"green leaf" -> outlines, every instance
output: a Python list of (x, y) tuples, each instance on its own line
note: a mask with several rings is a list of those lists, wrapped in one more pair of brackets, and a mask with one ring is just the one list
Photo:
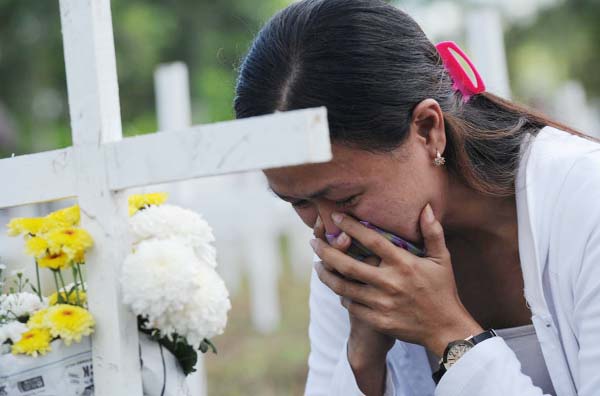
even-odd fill
[(175, 334), (173, 341), (167, 337), (162, 337), (159, 341), (159, 343), (169, 350), (175, 357), (179, 363), (185, 375), (189, 374), (197, 370), (193, 367), (196, 365), (198, 358), (197, 353), (192, 346), (186, 343), (185, 339)]
[(140, 316), (138, 316), (138, 327), (139, 331), (150, 336), (155, 341), (162, 345), (174, 355), (186, 376), (191, 373), (196, 371), (194, 367), (196, 365), (198, 358), (196, 350), (187, 343), (186, 339), (176, 334), (172, 334), (172, 339), (166, 336), (161, 336), (160, 332), (156, 329), (150, 329), (144, 328), (148, 321), (148, 319)]
[(199, 348), (199, 349), (202, 353), (206, 353), (208, 350), (208, 343), (205, 342), (205, 340), (203, 340), (200, 345)]
[(205, 338), (203, 341), (204, 342), (209, 346), (214, 354), (217, 354), (218, 352), (216, 347), (210, 340)]

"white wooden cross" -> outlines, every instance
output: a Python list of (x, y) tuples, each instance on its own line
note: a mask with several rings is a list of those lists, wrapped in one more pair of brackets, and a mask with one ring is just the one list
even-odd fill
[[(197, 180), (192, 183), (161, 186), (161, 191), (167, 190), (173, 198), (187, 207), (201, 212), (211, 224), (216, 237), (220, 272), (227, 283), (231, 294), (236, 293), (236, 284), (231, 285), (232, 272), (239, 281), (243, 272), (248, 278), (251, 318), (255, 329), (262, 334), (270, 334), (278, 328), (280, 322), (279, 279), (281, 264), (279, 237), (283, 223), (291, 216), (297, 217), (290, 207), (270, 194), (264, 184), (264, 177), (259, 170), (240, 174)], [(159, 65), (155, 72), (156, 105), (159, 131), (173, 130), (191, 126), (191, 103), (189, 91), (189, 79), (186, 65), (180, 62)], [(227, 254), (222, 245), (236, 246), (235, 254)], [(300, 239), (305, 250), (310, 250), (308, 238)], [(311, 256), (303, 256), (307, 259), (303, 264), (305, 269), (309, 267)], [(243, 200), (244, 204), (233, 207), (234, 200)], [(302, 224), (301, 226), (311, 236), (310, 230)], [(221, 214), (226, 212), (232, 214), (226, 218)], [(203, 199), (199, 198), (204, 190)], [(283, 205), (287, 211), (281, 211)], [(243, 256), (243, 262), (237, 259)]]
[(142, 396), (142, 391), (136, 319), (121, 303), (121, 293), (118, 277), (120, 265), (128, 252), (126, 188), (254, 169), (262, 169), (331, 160), (326, 108), (309, 109), (195, 127), (170, 133), (154, 134), (122, 139), (122, 135), (113, 34), (109, 0), (60, 0), (60, 7), (73, 143), (70, 148), (0, 160), (0, 178), (4, 187), (0, 196), (0, 208), (77, 196), (82, 213), (82, 226), (92, 234), (96, 245), (86, 261), (90, 308), (97, 321), (96, 331), (93, 336), (93, 356), (95, 391), (96, 396)]

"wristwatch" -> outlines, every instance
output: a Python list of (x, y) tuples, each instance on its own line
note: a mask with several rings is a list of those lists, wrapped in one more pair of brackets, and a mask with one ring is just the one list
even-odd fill
[(453, 341), (448, 344), (439, 363), (440, 365), (439, 370), (432, 374), (432, 378), (437, 385), (446, 371), (466, 353), (477, 344), (489, 338), (497, 336), (497, 333), (492, 329), (488, 330), (475, 336), (471, 336), (465, 339)]

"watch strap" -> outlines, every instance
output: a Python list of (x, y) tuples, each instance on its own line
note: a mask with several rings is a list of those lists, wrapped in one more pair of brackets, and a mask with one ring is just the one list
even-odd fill
[[(487, 339), (488, 339), (498, 335), (493, 329), (489, 329), (477, 335), (469, 337), (465, 339), (475, 345)], [(432, 377), (436, 385), (438, 384), (444, 374), (445, 374), (447, 370), (443, 362), (445, 356), (443, 356), (440, 362), (441, 362), (439, 368), (436, 372), (432, 373)], [(447, 348), (444, 354), (449, 350)]]
[(433, 373), (432, 372), (432, 377), (436, 385), (438, 384), (444, 374), (445, 374), (446, 370), (445, 366), (442, 364), (440, 364), (439, 369)]
[(492, 329), (490, 329), (486, 331), (477, 335), (473, 336), (468, 339), (470, 341), (475, 345), (487, 339), (492, 337), (497, 336), (497, 333)]

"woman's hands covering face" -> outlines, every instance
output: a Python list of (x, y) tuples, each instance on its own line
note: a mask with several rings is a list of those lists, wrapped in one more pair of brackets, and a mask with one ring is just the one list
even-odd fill
[(392, 344), (385, 336), (422, 345), (440, 356), (448, 342), (484, 331), (461, 304), (456, 288), (450, 254), (446, 246), (442, 226), (435, 218), (428, 204), (423, 210), (420, 217), (421, 232), (424, 238), (427, 257), (422, 258), (394, 245), (376, 232), (367, 228), (348, 215), (333, 213), (332, 219), (338, 228), (350, 237), (355, 238), (379, 257), (378, 261), (361, 262), (343, 253), (351, 241), (337, 241), (331, 246), (325, 242), (315, 226), (315, 239), (310, 243), (321, 261), (315, 264), (320, 280), (341, 297), (342, 303), (349, 313), (353, 324), (357, 324), (362, 332), (368, 329), (378, 335), (378, 345), (391, 348)]
[[(395, 343), (394, 337), (385, 334), (378, 331), (366, 322), (349, 313), (351, 329), (348, 345), (348, 357), (352, 367), (356, 370), (359, 367), (376, 367), (378, 362), (384, 364), (387, 353)], [(350, 247), (351, 241), (350, 237), (343, 231), (336, 240), (332, 241), (331, 248), (344, 252)], [(314, 228), (314, 234), (316, 238), (326, 244), (325, 229), (319, 217)], [(332, 267), (325, 262), (317, 263), (317, 272), (327, 271), (336, 276), (344, 277)], [(378, 266), (380, 261), (379, 257), (368, 257), (364, 263), (374, 266)], [(342, 305), (347, 306), (348, 302), (344, 302), (345, 297), (341, 296), (340, 298)], [(344, 278), (350, 283), (357, 283), (353, 280)]]

